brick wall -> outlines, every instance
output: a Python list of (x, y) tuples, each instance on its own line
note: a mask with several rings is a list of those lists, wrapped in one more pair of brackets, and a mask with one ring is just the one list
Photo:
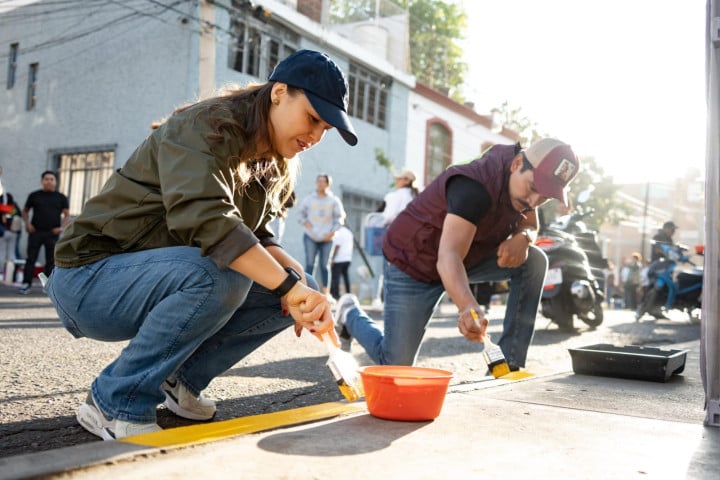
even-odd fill
[(302, 14), (315, 21), (316, 22), (321, 23), (322, 13), (322, 8), (323, 0), (297, 0), (297, 11)]

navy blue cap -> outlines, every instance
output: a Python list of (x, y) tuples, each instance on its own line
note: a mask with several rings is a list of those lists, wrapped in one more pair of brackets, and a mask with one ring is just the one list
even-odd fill
[(279, 63), (270, 75), (269, 80), (285, 83), (291, 86), (303, 89), (312, 106), (324, 121), (336, 128), (346, 143), (352, 146), (357, 144), (357, 137), (347, 114), (348, 96), (348, 84), (342, 71), (327, 55), (319, 52), (304, 49), (295, 52)]

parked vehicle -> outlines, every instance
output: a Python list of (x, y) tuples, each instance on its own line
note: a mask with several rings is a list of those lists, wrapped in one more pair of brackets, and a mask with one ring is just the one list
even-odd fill
[(593, 274), (604, 293), (605, 290), (605, 271), (608, 266), (607, 258), (603, 256), (597, 237), (597, 232), (589, 229), (583, 219), (590, 217), (594, 214), (594, 209), (590, 208), (582, 208), (582, 204), (589, 198), (589, 191), (584, 195), (581, 193), (579, 197), (580, 206), (571, 214), (560, 216), (550, 224), (547, 228), (554, 231), (561, 231), (573, 235), (575, 240), (580, 248), (585, 252)]
[[(556, 323), (561, 330), (573, 330), (575, 316), (591, 327), (598, 327), (603, 321), (602, 305), (604, 298), (604, 270), (607, 266), (607, 260), (602, 256), (597, 240), (596, 232), (589, 230), (582, 219), (592, 214), (594, 210), (578, 208), (576, 212), (560, 217), (549, 225), (541, 225), (536, 245), (546, 253), (549, 261), (549, 266), (541, 299), (541, 314)], [(583, 204), (589, 197), (589, 191), (579, 195), (578, 202)]]
[[(693, 315), (693, 310), (701, 308), (702, 289), (704, 273), (702, 266), (695, 265), (685, 253), (689, 249), (685, 246), (678, 244), (659, 244), (666, 256), (651, 263), (648, 268), (648, 279), (651, 286), (645, 294), (636, 312), (636, 321), (640, 320), (646, 312), (658, 319), (665, 318), (664, 312), (674, 309), (687, 312), (689, 316)], [(680, 263), (686, 263), (693, 268), (682, 270), (678, 268)], [(704, 254), (703, 246), (696, 246), (696, 253), (700, 255)]]

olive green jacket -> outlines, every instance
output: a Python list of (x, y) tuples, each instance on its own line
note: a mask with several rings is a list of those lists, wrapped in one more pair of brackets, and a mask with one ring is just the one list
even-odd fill
[(172, 246), (197, 246), (203, 256), (210, 256), (219, 267), (224, 268), (256, 243), (274, 244), (272, 232), (267, 229), (267, 222), (273, 218), (264, 189), (257, 181), (243, 186), (234, 172), (238, 164), (227, 160), (238, 156), (242, 140), (227, 132), (223, 132), (224, 140), (218, 143), (207, 141), (207, 134), (211, 132), (206, 108), (196, 105), (171, 117), (151, 134), (135, 151), (122, 168), (113, 173), (98, 195), (89, 200), (78, 217), (65, 230), (55, 248), (55, 264), (60, 267), (74, 267), (91, 263), (114, 254)]

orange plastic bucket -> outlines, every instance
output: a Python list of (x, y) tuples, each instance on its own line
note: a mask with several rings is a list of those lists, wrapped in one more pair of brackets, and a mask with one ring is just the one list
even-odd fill
[(409, 421), (419, 421), (432, 420), (438, 416), (442, 408), (450, 380), (453, 376), (452, 372), (438, 369), (404, 366), (385, 366), (366, 366), (359, 370), (362, 379), (367, 407), (371, 415), (382, 419)]

